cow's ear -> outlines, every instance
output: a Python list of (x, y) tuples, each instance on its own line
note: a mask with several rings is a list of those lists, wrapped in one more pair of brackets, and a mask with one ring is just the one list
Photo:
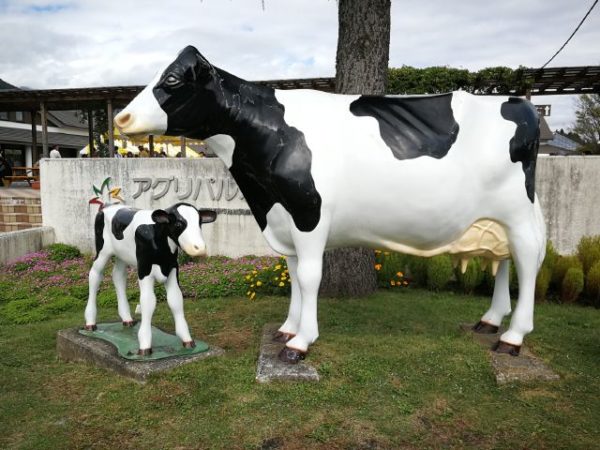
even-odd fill
[(153, 211), (151, 216), (153, 221), (158, 224), (168, 224), (170, 220), (170, 214), (165, 211), (161, 209), (156, 209), (158, 210)]
[(216, 219), (217, 215), (216, 211), (212, 210), (199, 210), (200, 222), (202, 224), (214, 222)]

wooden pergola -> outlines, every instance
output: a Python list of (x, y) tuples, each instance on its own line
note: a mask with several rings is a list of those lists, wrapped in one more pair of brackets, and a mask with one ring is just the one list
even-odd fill
[[(92, 133), (93, 125), (92, 110), (106, 109), (108, 121), (109, 154), (114, 156), (113, 120), (114, 110), (125, 107), (137, 94), (143, 90), (144, 86), (118, 86), (113, 87), (37, 90), (0, 90), (0, 111), (32, 111), (32, 143), (34, 150), (37, 146), (36, 127), (36, 115), (39, 110), (41, 114), (43, 156), (48, 157), (47, 111), (52, 110), (81, 110), (87, 112), (90, 149), (94, 149)], [(522, 78), (527, 80), (530, 87), (526, 92), (522, 92), (519, 86), (510, 92), (515, 95), (567, 95), (589, 93), (600, 93), (600, 66), (583, 66), (536, 69), (524, 69)], [(335, 91), (335, 78), (308, 78), (300, 79), (257, 81), (255, 83), (278, 89), (311, 89), (331, 92)], [(153, 137), (149, 136), (150, 151), (153, 152)]]

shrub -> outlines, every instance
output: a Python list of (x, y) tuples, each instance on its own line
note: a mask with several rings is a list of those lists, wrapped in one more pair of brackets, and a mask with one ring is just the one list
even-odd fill
[(406, 255), (406, 263), (409, 270), (412, 281), (417, 285), (424, 287), (427, 285), (427, 277), (428, 259), (426, 258), (410, 255)]
[(551, 274), (560, 256), (556, 251), (551, 241), (547, 240), (545, 258), (542, 265), (550, 269)]
[(375, 267), (377, 276), (378, 286), (382, 288), (404, 287), (409, 284), (404, 275), (406, 267), (407, 256), (403, 254), (394, 252), (384, 252), (377, 250), (375, 252)]
[(542, 266), (539, 272), (536, 280), (535, 293), (535, 302), (541, 302), (545, 301), (549, 287), (552, 274), (551, 269), (548, 267)]
[(65, 244), (57, 243), (51, 245), (47, 247), (48, 254), (48, 258), (53, 261), (57, 262), (61, 262), (67, 260), (75, 259), (81, 257), (81, 253), (77, 247)]
[(42, 307), (43, 310), (51, 315), (55, 315), (62, 312), (77, 309), (81, 309), (84, 304), (81, 300), (70, 296), (66, 296), (55, 300), (52, 302), (47, 304)]
[(438, 255), (430, 258), (427, 264), (427, 288), (434, 291), (438, 291), (444, 288), (452, 278), (453, 272), (452, 262), (450, 256), (446, 254)]
[(481, 269), (481, 263), (479, 258), (474, 258), (470, 260), (464, 275), (461, 271), (460, 265), (456, 268), (455, 273), (459, 285), (464, 293), (468, 294), (472, 294), (476, 288), (480, 286), (484, 280), (485, 273)]
[(583, 236), (577, 246), (577, 255), (583, 266), (584, 273), (588, 272), (595, 262), (600, 261), (600, 236)]
[(567, 271), (571, 268), (578, 268), (582, 270), (582, 266), (580, 261), (577, 256), (572, 255), (570, 256), (559, 256), (555, 263), (552, 273), (551, 282), (551, 286), (558, 291), (561, 289), (562, 283)]
[(585, 285), (585, 291), (586, 295), (593, 305), (600, 308), (600, 261), (597, 261), (590, 269), (587, 274)]
[(17, 300), (14, 300), (6, 304), (1, 311), (3, 317), (15, 324), (25, 324), (43, 321), (48, 317), (46, 313), (40, 306), (36, 299), (21, 299)]
[(584, 275), (583, 270), (579, 267), (570, 267), (567, 271), (564, 277), (561, 288), (561, 300), (566, 303), (575, 303), (584, 288)]
[(289, 295), (291, 290), (291, 281), (285, 257), (281, 257), (277, 262), (271, 266), (259, 270), (255, 269), (245, 276), (245, 281), (248, 289), (246, 294), (251, 300), (255, 298), (257, 294), (270, 295)]

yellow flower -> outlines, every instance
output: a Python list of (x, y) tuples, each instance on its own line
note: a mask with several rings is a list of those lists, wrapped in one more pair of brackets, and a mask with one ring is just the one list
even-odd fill
[(276, 277), (273, 278), (274, 281), (278, 281), (278, 278)]
[(255, 298), (256, 294), (257, 293), (253, 292), (252, 293), (250, 297), (251, 300)]
[(279, 287), (283, 287), (284, 285), (283, 281), (282, 283), (281, 281), (279, 284)]
[(402, 284), (405, 286), (407, 286), (409, 283), (406, 281), (405, 280)]
[(245, 279), (248, 280), (250, 280), (251, 276), (250, 275), (246, 275)]
[(258, 272), (255, 270), (252, 271), (253, 274), (257, 274)]
[(280, 265), (282, 264), (279, 264), (275, 266), (274, 271), (279, 270), (280, 270), (282, 266)]
[(257, 281), (256, 284), (257, 286), (261, 286), (262, 284), (262, 282), (261, 281)]
[(375, 265), (375, 270), (379, 271), (382, 268), (382, 264), (378, 264), (380, 263), (376, 264)]
[(250, 291), (249, 291), (245, 294), (248, 296), (250, 296), (252, 292)]
[(375, 250), (375, 254), (380, 254), (381, 252), (381, 250)]
[(287, 282), (290, 283), (291, 283), (291, 279), (288, 279)]
[(397, 283), (393, 280), (391, 280), (390, 283), (392, 286), (395, 286), (396, 284)]
[(252, 283), (251, 288), (254, 288), (255, 286), (255, 284), (253, 284)]
[(403, 277), (403, 273), (401, 272), (397, 272), (397, 277)]

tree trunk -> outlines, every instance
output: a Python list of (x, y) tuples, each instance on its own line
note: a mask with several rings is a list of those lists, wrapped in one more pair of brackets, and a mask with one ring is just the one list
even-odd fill
[[(390, 16), (391, 0), (338, 0), (338, 18), (339, 24), (336, 66), (336, 92), (344, 94), (384, 94), (386, 90), (389, 54), (390, 28), (391, 21)], [(363, 296), (373, 293), (377, 287), (374, 252), (369, 249), (341, 249), (326, 252), (324, 256), (323, 275), (320, 292), (324, 296)]]

